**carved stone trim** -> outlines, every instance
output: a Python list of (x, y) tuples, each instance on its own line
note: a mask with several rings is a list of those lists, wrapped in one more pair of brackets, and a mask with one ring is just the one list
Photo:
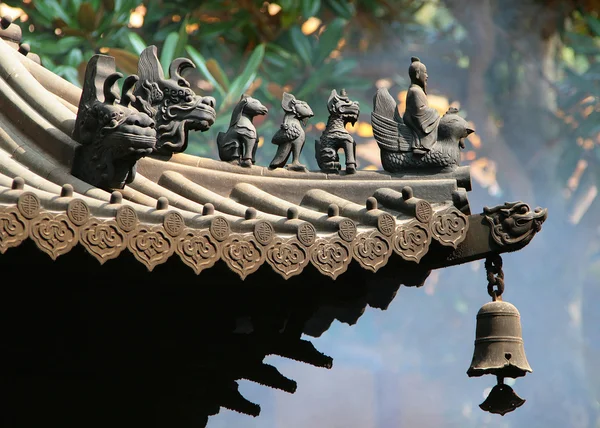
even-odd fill
[(138, 217), (136, 211), (132, 207), (127, 205), (123, 205), (117, 209), (116, 216), (115, 218), (118, 225), (123, 231), (127, 232), (131, 232), (136, 226), (138, 222)]
[(135, 257), (147, 267), (149, 271), (152, 271), (156, 265), (164, 263), (173, 253), (175, 249), (172, 239), (162, 226), (157, 225), (153, 226), (145, 225), (139, 225), (129, 237), (128, 242), (128, 247)]
[(80, 199), (74, 199), (69, 202), (67, 209), (67, 215), (72, 223), (77, 226), (81, 226), (87, 222), (90, 216), (90, 210), (86, 202)]
[(336, 237), (327, 239), (323, 238), (318, 238), (310, 251), (311, 259), (312, 264), (322, 273), (335, 279), (341, 274), (346, 271), (349, 264), (352, 258), (352, 254), (347, 244), (342, 240)]
[(37, 195), (32, 192), (23, 192), (19, 197), (17, 202), (17, 206), (22, 215), (27, 219), (32, 219), (38, 215), (40, 211), (40, 201)]
[(300, 274), (309, 261), (309, 257), (307, 249), (295, 238), (284, 240), (280, 238), (276, 238), (267, 251), (267, 261), (273, 268), (277, 272), (285, 279), (287, 279), (295, 275)]
[(313, 225), (306, 222), (299, 225), (297, 231), (297, 237), (299, 241), (304, 245), (308, 247), (312, 246), (314, 244), (316, 237), (316, 231)]
[(543, 223), (547, 217), (547, 209), (536, 208), (533, 212), (527, 203), (521, 202), (508, 202), (503, 205), (490, 208), (484, 206), (484, 217), (490, 225), (492, 238), (499, 246), (523, 246), (528, 244), (536, 233), (540, 231)]
[(84, 227), (80, 229), (80, 242), (92, 256), (93, 256), (102, 264), (111, 259), (117, 258), (127, 245), (127, 236), (119, 227), (115, 220), (110, 220), (101, 222), (96, 219), (91, 219)]
[(426, 225), (424, 225), (415, 219), (405, 224), (399, 225), (392, 240), (393, 250), (405, 260), (419, 262), (422, 257), (427, 253), (431, 239), (430, 233)]
[(344, 219), (339, 222), (338, 227), (338, 233), (341, 238), (346, 241), (349, 242), (353, 241), (356, 236), (357, 230), (355, 223), (349, 219)]
[(381, 267), (386, 264), (392, 252), (391, 249), (391, 244), (387, 238), (377, 231), (373, 231), (359, 234), (356, 239), (352, 248), (353, 250), (354, 259), (358, 261), (361, 266), (366, 269), (375, 272)]
[(22, 216), (18, 210), (14, 207), (5, 207), (0, 209), (0, 254), (4, 254), (7, 249), (20, 245), (28, 236), (28, 223)]
[(268, 245), (272, 241), (274, 237), (274, 229), (272, 224), (266, 221), (262, 220), (257, 222), (254, 228), (254, 236), (259, 243), (264, 246)]
[(78, 242), (78, 232), (76, 228), (70, 221), (67, 215), (63, 214), (55, 215), (45, 212), (35, 218), (30, 225), (30, 236), (41, 250), (48, 254), (54, 260), (61, 255), (66, 253), (72, 249)]
[(433, 211), (430, 203), (424, 200), (418, 200), (415, 204), (415, 216), (419, 221), (423, 223), (427, 223), (430, 221)]
[(263, 251), (260, 245), (256, 242), (254, 238), (250, 236), (237, 235), (233, 235), (223, 243), (222, 250), (222, 258), (230, 268), (240, 276), (242, 280), (255, 271), (261, 266), (265, 259)]
[(377, 227), (380, 232), (385, 236), (390, 236), (394, 233), (396, 226), (396, 222), (393, 216), (387, 213), (383, 213), (378, 216), (377, 221)]
[(192, 268), (197, 275), (203, 270), (211, 267), (219, 260), (220, 254), (219, 244), (215, 242), (207, 230), (200, 231), (191, 229), (187, 229), (177, 244), (176, 252), (184, 263)]
[(179, 236), (182, 232), (185, 226), (185, 222), (182, 215), (176, 211), (170, 211), (164, 216), (163, 223), (164, 228), (167, 232), (167, 233), (173, 237)]
[(216, 240), (221, 241), (225, 240), (229, 236), (230, 232), (230, 228), (229, 223), (224, 217), (218, 216), (211, 220), (210, 231), (212, 235)]
[(430, 229), (434, 238), (439, 241), (442, 245), (449, 246), (456, 248), (465, 238), (469, 227), (468, 217), (461, 213), (459, 210), (452, 206), (435, 214), (430, 225)]

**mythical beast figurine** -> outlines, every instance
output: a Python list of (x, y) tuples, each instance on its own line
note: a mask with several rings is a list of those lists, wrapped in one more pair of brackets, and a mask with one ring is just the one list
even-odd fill
[(341, 168), (339, 160), (338, 150), (343, 149), (346, 160), (346, 174), (355, 174), (357, 165), (355, 153), (356, 149), (356, 143), (344, 126), (348, 123), (355, 124), (360, 113), (359, 107), (359, 103), (349, 99), (344, 88), (338, 96), (335, 89), (331, 92), (327, 105), (329, 113), (329, 117), (326, 127), (319, 140), (315, 140), (315, 156), (320, 169), (324, 172), (331, 173), (337, 173)]
[(188, 58), (178, 58), (171, 62), (169, 69), (169, 79), (165, 79), (162, 67), (158, 59), (156, 46), (148, 46), (140, 55), (138, 66), (139, 81), (136, 85), (133, 94), (136, 98), (132, 106), (147, 114), (156, 121), (157, 136), (156, 153), (168, 155), (177, 152), (183, 152), (187, 147), (189, 130), (195, 130), (206, 131), (211, 127), (216, 117), (214, 97), (202, 97), (195, 94), (192, 90), (188, 81), (180, 75), (183, 69), (196, 67)]
[(269, 167), (271, 169), (280, 168), (285, 165), (291, 152), (292, 154), (292, 163), (286, 167), (291, 171), (307, 172), (306, 166), (299, 164), (299, 157), (305, 142), (305, 132), (303, 128), (309, 118), (315, 115), (309, 105), (304, 101), (298, 100), (290, 93), (284, 92), (282, 100), (282, 107), (285, 113), (283, 121), (280, 128), (272, 138), (272, 143), (278, 146), (276, 154)]
[(426, 95), (427, 74), (425, 65), (413, 56), (409, 74), (412, 82), (407, 94), (405, 117), (399, 115), (396, 102), (385, 88), (379, 89), (373, 99), (372, 125), (374, 136), (381, 150), (381, 159), (384, 170), (391, 172), (400, 172), (410, 169), (420, 169), (427, 168), (451, 170), (459, 166), (460, 158), (460, 148), (464, 148), (464, 139), (474, 131), (464, 119), (458, 115), (458, 109), (450, 108), (446, 114), (440, 118), (438, 112), (428, 106)]
[(82, 145), (76, 151), (72, 169), (73, 175), (95, 186), (108, 190), (122, 188), (134, 179), (136, 161), (153, 152), (156, 142), (155, 122), (148, 115), (131, 107), (130, 104), (134, 98), (131, 94), (131, 89), (138, 79), (134, 74), (124, 80), (121, 98), (116, 90), (114, 83), (124, 75), (115, 72), (115, 58), (103, 55), (95, 55), (87, 64), (84, 84), (73, 134), (73, 138)]
[(232, 113), (229, 129), (225, 133), (219, 132), (217, 139), (217, 143), (219, 154), (221, 160), (247, 167), (252, 166), (255, 162), (255, 155), (257, 147), (258, 138), (256, 129), (252, 121), (255, 116), (268, 114), (268, 110), (260, 101), (245, 94), (243, 94)]

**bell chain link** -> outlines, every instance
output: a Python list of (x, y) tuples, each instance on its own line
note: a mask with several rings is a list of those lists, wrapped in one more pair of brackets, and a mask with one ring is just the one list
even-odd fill
[(488, 293), (492, 298), (495, 301), (500, 298), (500, 297), (504, 291), (504, 274), (502, 268), (502, 259), (499, 254), (495, 254), (486, 258), (485, 265), (488, 283), (487, 288)]

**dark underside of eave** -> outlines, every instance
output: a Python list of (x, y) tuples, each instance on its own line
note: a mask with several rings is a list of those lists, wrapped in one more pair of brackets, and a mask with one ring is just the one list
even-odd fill
[[(175, 257), (150, 272), (128, 252), (102, 266), (80, 246), (53, 261), (29, 240), (0, 256), (4, 285), (0, 301), (2, 373), (2, 392), (7, 406), (1, 417), (5, 427), (74, 426), (203, 426), (209, 416), (223, 407), (252, 414), (260, 409), (237, 393), (237, 379), (248, 379), (294, 392), (296, 382), (279, 376), (261, 362), (266, 355), (275, 354), (323, 367), (331, 366), (331, 359), (315, 350), (307, 340), (301, 339), (302, 332), (319, 336), (335, 319), (353, 324), (368, 306), (387, 308), (402, 281), (387, 265), (374, 275), (354, 264), (336, 282), (324, 276), (311, 266), (302, 275), (285, 280), (266, 265), (244, 282), (222, 262), (198, 276)], [(413, 278), (406, 278), (406, 282), (421, 283), (427, 272), (416, 273), (412, 268)]]

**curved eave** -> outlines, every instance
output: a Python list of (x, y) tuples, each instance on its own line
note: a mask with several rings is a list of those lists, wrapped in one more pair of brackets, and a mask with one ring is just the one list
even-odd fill
[[(4, 220), (0, 236), (1, 253), (29, 238), (54, 259), (79, 244), (102, 263), (117, 256), (126, 248), (150, 270), (176, 254), (197, 273), (222, 260), (243, 279), (266, 263), (285, 278), (300, 274), (309, 263), (322, 273), (334, 279), (344, 272), (353, 260), (365, 269), (375, 272), (395, 256), (417, 264), (428, 253), (430, 246), (455, 249), (468, 237), (470, 213), (466, 193), (470, 188), (469, 169), (463, 166), (452, 173), (396, 175), (381, 171), (360, 171), (354, 175), (330, 175), (319, 172), (299, 173), (256, 166), (245, 168), (209, 159), (182, 154), (175, 155), (168, 159), (146, 158), (139, 161), (135, 180), (119, 192), (112, 194), (83, 182), (70, 174), (74, 151), (78, 144), (71, 137), (81, 90), (35, 63), (0, 41), (0, 214)], [(426, 218), (419, 217), (394, 203), (404, 186), (411, 186), (415, 196), (429, 202), (432, 210)], [(47, 234), (41, 230), (54, 230), (62, 233)]]

